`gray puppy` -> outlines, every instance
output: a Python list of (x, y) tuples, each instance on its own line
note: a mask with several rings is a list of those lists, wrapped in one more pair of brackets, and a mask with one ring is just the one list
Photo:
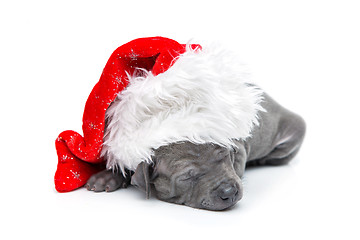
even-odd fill
[(196, 144), (186, 141), (173, 143), (154, 150), (154, 156), (151, 164), (144, 162), (140, 163), (135, 171), (127, 171), (125, 178), (121, 172), (106, 170), (92, 176), (86, 184), (87, 189), (97, 192), (106, 191), (110, 192), (120, 188), (125, 188), (130, 184), (136, 186), (146, 192), (148, 198), (151, 191), (158, 199), (173, 203), (186, 205), (191, 207), (212, 210), (224, 210), (234, 205), (242, 198), (243, 190), (241, 180), (246, 166), (253, 165), (280, 165), (288, 163), (298, 152), (305, 135), (305, 122), (301, 117), (281, 106), (265, 93), (261, 105), (267, 111), (258, 113), (259, 124), (252, 129), (251, 136), (244, 140), (235, 140), (236, 147), (231, 149), (214, 144)]

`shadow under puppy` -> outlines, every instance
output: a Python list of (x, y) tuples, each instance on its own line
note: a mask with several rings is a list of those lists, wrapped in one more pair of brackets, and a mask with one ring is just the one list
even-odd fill
[(132, 184), (145, 191), (148, 198), (151, 191), (159, 200), (210, 210), (223, 210), (232, 206), (242, 198), (243, 192), (241, 178), (247, 165), (279, 165), (288, 163), (297, 153), (302, 143), (305, 133), (305, 123), (301, 117), (281, 106), (256, 86), (249, 82), (241, 66), (232, 60), (227, 53), (204, 49), (200, 52), (188, 51), (179, 58), (169, 70), (155, 78), (150, 72), (139, 70), (133, 76), (129, 76), (130, 84), (110, 106), (106, 113), (107, 120), (102, 155), (107, 160), (107, 169), (92, 176), (86, 184), (87, 189), (97, 192), (105, 191), (109, 192)]

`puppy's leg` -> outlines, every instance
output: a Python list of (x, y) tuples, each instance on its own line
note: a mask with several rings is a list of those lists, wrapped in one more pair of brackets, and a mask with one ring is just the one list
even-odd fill
[(131, 177), (129, 172), (126, 173), (126, 177), (124, 177), (122, 173), (111, 170), (105, 170), (93, 175), (88, 181), (85, 187), (89, 190), (97, 192), (101, 192), (103, 191), (110, 192), (114, 191), (119, 188), (126, 188), (130, 183), (130, 181)]
[(270, 165), (281, 165), (286, 164), (292, 159), (293, 159), (299, 150), (303, 141), (305, 134), (306, 127), (305, 123), (303, 119), (297, 115), (291, 114), (284, 117), (280, 122), (279, 127), (279, 131), (274, 142), (274, 147), (270, 153), (266, 156), (260, 159), (254, 160), (247, 163), (247, 166)]

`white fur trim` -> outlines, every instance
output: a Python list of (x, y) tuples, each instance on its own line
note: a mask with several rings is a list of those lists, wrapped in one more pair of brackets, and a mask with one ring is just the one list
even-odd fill
[(244, 71), (244, 67), (229, 52), (216, 48), (204, 48), (200, 51), (187, 48), (186, 52), (179, 57), (172, 67), (165, 72), (156, 76), (149, 72), (143, 71), (141, 76), (129, 77), (130, 83), (126, 89), (119, 93), (116, 99), (107, 110), (106, 115), (108, 123), (105, 132), (102, 156), (106, 156), (108, 168), (120, 167), (124, 173), (124, 168), (135, 170), (138, 164), (144, 161), (151, 162), (153, 150), (173, 142), (188, 141), (199, 144), (208, 143), (213, 143), (229, 147), (234, 146), (233, 139), (244, 139), (248, 137), (254, 124), (258, 124), (257, 111), (263, 110), (260, 104), (262, 97), (262, 91), (248, 81), (248, 74)]

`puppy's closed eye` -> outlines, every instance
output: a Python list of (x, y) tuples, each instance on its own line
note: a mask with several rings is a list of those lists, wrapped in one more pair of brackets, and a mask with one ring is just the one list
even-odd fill
[(191, 169), (186, 172), (186, 173), (181, 175), (179, 179), (180, 181), (184, 181), (193, 180), (197, 179), (204, 175), (205, 175), (205, 174), (199, 171), (194, 169)]

